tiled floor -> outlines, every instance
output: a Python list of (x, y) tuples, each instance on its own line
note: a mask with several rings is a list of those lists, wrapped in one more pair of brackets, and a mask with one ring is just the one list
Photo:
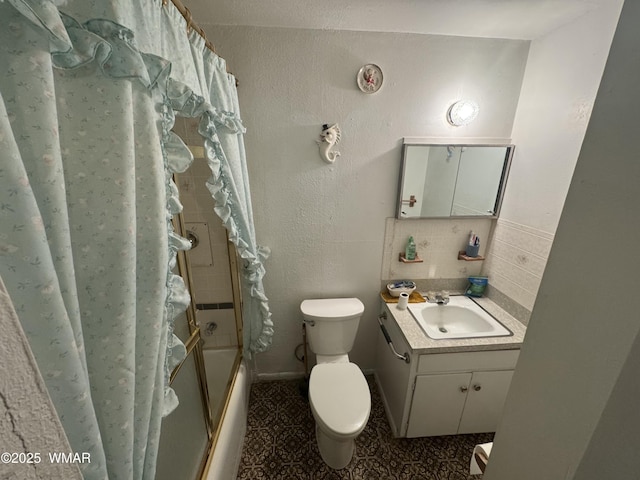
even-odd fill
[(356, 452), (350, 464), (342, 470), (334, 470), (325, 465), (320, 456), (316, 445), (314, 421), (308, 403), (299, 390), (300, 381), (280, 381), (253, 384), (251, 392), (247, 432), (237, 479), (326, 480), (474, 480), (482, 477), (469, 475), (469, 460), (475, 444), (492, 441), (494, 434), (483, 434), (405, 439), (393, 438), (373, 376), (367, 377), (372, 395), (372, 408), (370, 418), (365, 429), (356, 441)]

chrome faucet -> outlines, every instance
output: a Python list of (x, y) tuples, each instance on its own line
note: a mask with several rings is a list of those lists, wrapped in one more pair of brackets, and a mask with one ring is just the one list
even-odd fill
[(431, 303), (436, 303), (439, 305), (444, 305), (448, 304), (450, 299), (449, 296), (448, 292), (444, 291), (440, 291), (442, 292), (436, 292), (432, 294), (431, 293), (427, 295), (428, 301)]
[(442, 292), (438, 293), (436, 293), (435, 299), (437, 304), (440, 305), (444, 305), (448, 304), (449, 300), (450, 300), (449, 297)]

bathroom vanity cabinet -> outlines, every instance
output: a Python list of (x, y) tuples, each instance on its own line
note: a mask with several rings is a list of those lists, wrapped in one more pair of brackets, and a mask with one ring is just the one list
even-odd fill
[(489, 432), (495, 431), (499, 420), (518, 355), (518, 350), (507, 351), (424, 354), (419, 356), (417, 372), (412, 388), (412, 399), (409, 412), (406, 436), (411, 437)]
[[(416, 323), (407, 311), (398, 311), (394, 305), (382, 303), (383, 323), (397, 352), (409, 354), (410, 362), (399, 361), (391, 351), (382, 333), (378, 335), (376, 350), (376, 378), (393, 433), (398, 437), (414, 437), (489, 432), (495, 431), (500, 418), (518, 356), (524, 328), (516, 335), (501, 340), (491, 339), (464, 339), (447, 341), (445, 346), (438, 340), (429, 339), (420, 329), (414, 330), (411, 322)], [(518, 325), (508, 325), (513, 332)]]

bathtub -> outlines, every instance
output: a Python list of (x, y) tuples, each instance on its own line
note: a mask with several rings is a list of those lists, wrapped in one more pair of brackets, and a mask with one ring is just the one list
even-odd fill
[(221, 424), (214, 442), (213, 452), (209, 457), (202, 480), (236, 480), (239, 465), (246, 431), (250, 384), (246, 361), (242, 358), (232, 379), (231, 390), (226, 401), (223, 397), (229, 377), (230, 372), (236, 364), (237, 348), (229, 349), (204, 349), (203, 353), (207, 377), (208, 389), (214, 418), (221, 414)]

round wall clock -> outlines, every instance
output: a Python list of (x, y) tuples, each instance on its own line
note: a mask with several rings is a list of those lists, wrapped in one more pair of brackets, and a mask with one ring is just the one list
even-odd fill
[(383, 81), (383, 75), (380, 67), (374, 64), (365, 64), (359, 71), (357, 75), (357, 82), (358, 86), (362, 92), (369, 94), (375, 93), (381, 88)]

